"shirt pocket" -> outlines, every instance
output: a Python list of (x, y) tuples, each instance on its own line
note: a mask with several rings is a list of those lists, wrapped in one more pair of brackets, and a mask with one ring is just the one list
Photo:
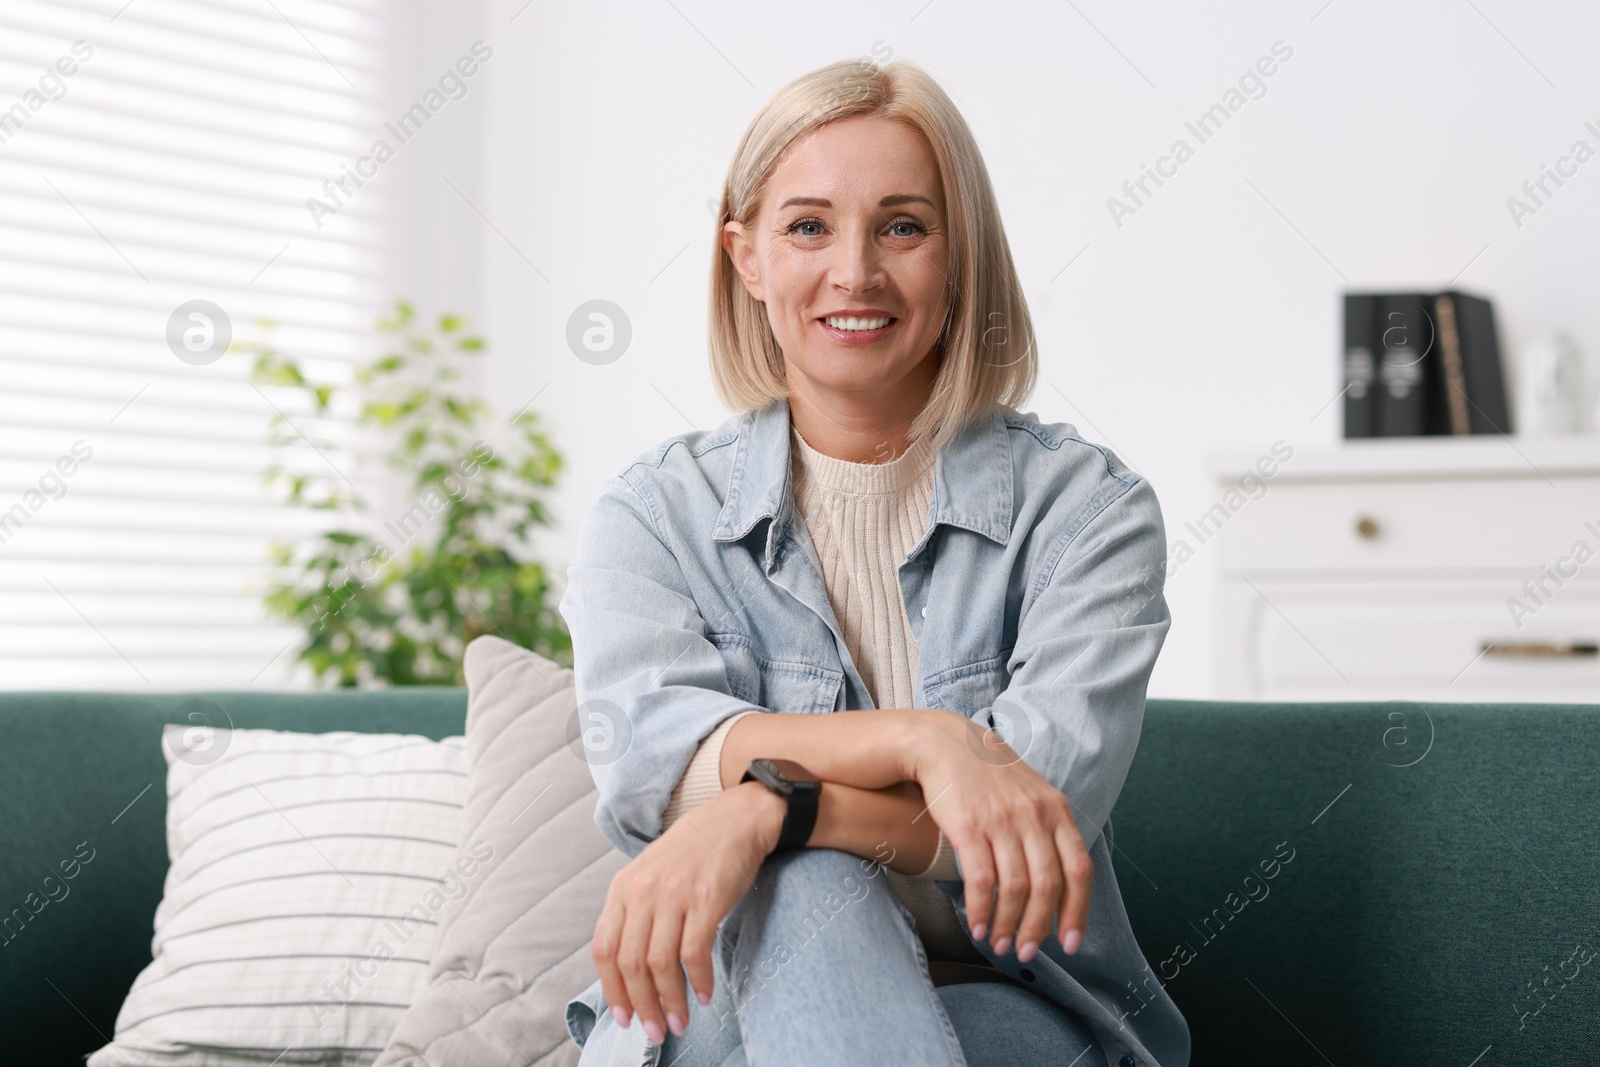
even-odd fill
[(984, 709), (991, 707), (1008, 686), (1010, 677), (1007, 666), (1012, 650), (1008, 648), (993, 655), (945, 670), (925, 682), (925, 694), (930, 706), (959, 712), (971, 719)]
[(731, 694), (739, 699), (772, 711), (799, 713), (822, 713), (835, 711), (843, 685), (844, 671), (823, 664), (771, 657), (758, 652), (752, 640), (742, 633), (715, 632), (707, 636), (723, 656)]

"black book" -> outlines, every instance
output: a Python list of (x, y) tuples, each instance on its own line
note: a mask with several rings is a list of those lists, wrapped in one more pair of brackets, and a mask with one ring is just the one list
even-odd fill
[(1435, 296), (1434, 309), (1439, 328), (1438, 359), (1444, 415), (1436, 432), (1460, 434), (1475, 433), (1510, 433), (1512, 429), (1492, 305), (1488, 300), (1456, 291), (1448, 291)]
[(1385, 294), (1378, 299), (1378, 317), (1375, 325), (1377, 378), (1376, 428), (1377, 436), (1409, 436), (1429, 434), (1444, 426), (1444, 394), (1438, 366), (1437, 326), (1432, 312), (1434, 300), (1431, 294)]
[(1376, 436), (1376, 372), (1374, 327), (1376, 323), (1378, 296), (1373, 294), (1345, 293), (1343, 299), (1344, 322), (1343, 333), (1343, 435), (1346, 439)]

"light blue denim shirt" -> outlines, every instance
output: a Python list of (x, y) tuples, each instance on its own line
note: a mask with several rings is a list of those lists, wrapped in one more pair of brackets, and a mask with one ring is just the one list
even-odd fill
[[(1095, 868), (1089, 925), (1078, 953), (1067, 955), (1053, 936), (1027, 966), (973, 942), (996, 966), (1081, 1015), (1094, 1028), (1111, 1065), (1187, 1067), (1189, 1028), (1135, 942), (1112, 868), (1110, 815), (1137, 748), (1149, 677), (1171, 622), (1160, 584), (1168, 548), (1160, 508), (1151, 486), (1104, 447), (1084, 441), (1071, 426), (996, 405), (936, 457), (929, 527), (898, 569), (905, 610), (920, 651), (915, 706), (954, 710), (996, 730), (1027, 763), (1066, 794)], [(663, 810), (701, 740), (725, 719), (752, 706), (778, 713), (812, 714), (874, 707), (827, 597), (818, 556), (790, 493), (790, 406), (782, 402), (731, 417), (715, 430), (680, 433), (640, 456), (608, 483), (582, 525), (577, 555), (559, 608), (571, 631), (580, 714), (604, 739), (586, 747), (599, 792), (595, 822), (614, 846), (633, 857), (660, 834)], [(603, 1007), (598, 983), (568, 1007), (569, 1027), (581, 1044)], [(966, 926), (960, 880), (937, 882)]]

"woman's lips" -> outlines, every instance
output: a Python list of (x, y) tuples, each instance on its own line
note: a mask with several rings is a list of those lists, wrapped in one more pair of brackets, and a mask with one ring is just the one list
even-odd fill
[(884, 327), (872, 330), (839, 330), (829, 325), (826, 321), (820, 319), (816, 322), (830, 338), (839, 343), (849, 345), (862, 345), (874, 343), (884, 338), (898, 324), (898, 319), (893, 319)]

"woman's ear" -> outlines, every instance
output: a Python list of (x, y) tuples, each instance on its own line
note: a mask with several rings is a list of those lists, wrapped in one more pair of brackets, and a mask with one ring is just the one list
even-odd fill
[(725, 223), (721, 235), (721, 244), (749, 294), (759, 302), (765, 302), (764, 283), (756, 250), (750, 234), (744, 225), (736, 220)]

